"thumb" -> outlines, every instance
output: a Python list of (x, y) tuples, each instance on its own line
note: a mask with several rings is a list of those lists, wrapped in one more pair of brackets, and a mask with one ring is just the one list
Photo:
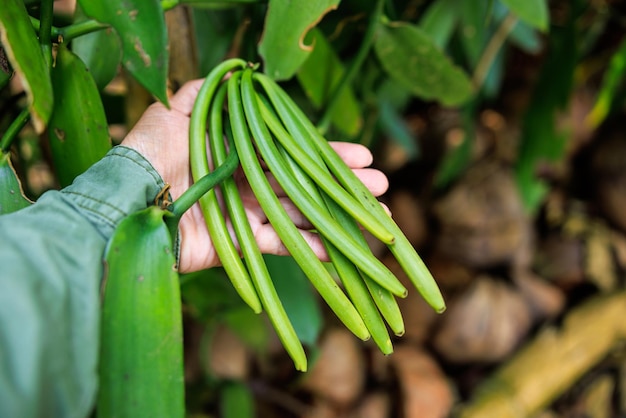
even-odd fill
[(170, 99), (170, 105), (172, 109), (189, 116), (194, 106), (195, 100), (204, 80), (205, 79), (197, 79), (185, 83)]

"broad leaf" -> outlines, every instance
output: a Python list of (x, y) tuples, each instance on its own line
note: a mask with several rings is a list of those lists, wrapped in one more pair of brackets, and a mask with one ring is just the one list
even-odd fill
[[(318, 110), (327, 103), (339, 83), (344, 72), (342, 63), (320, 30), (313, 29), (310, 34), (315, 47), (311, 54), (298, 71), (297, 78), (301, 86), (314, 107)], [(341, 132), (350, 137), (356, 136), (360, 130), (363, 123), (358, 103), (351, 88), (347, 86), (342, 91), (332, 117), (332, 122)]]
[(53, 93), (47, 66), (28, 14), (22, 0), (4, 0), (0, 10), (0, 40), (8, 56), (10, 63), (20, 76), (28, 97), (32, 123), (38, 133), (43, 132), (50, 116), (53, 106)]
[(104, 110), (96, 84), (82, 61), (62, 44), (57, 51), (56, 63), (52, 70), (52, 79), (55, 96), (55, 104), (53, 113), (50, 119), (48, 128), (50, 147), (56, 173), (62, 187), (69, 185), (76, 177), (102, 158), (111, 149), (111, 143), (108, 131), (108, 126)]
[[(116, 34), (112, 29), (106, 29), (80, 36), (72, 41), (72, 51), (83, 61), (95, 80), (99, 90), (101, 90), (116, 76), (121, 60), (121, 47), (119, 39)], [(80, 7), (77, 7), (75, 22), (77, 23), (87, 19)]]
[(419, 21), (419, 25), (422, 30), (429, 35), (435, 45), (441, 49), (445, 48), (455, 28), (458, 18), (457, 0), (437, 0), (430, 5)]
[(121, 39), (123, 55), (122, 64), (136, 79), (162, 102), (168, 104), (166, 91), (169, 57), (167, 46), (167, 31), (162, 7), (159, 0), (79, 0), (80, 5), (83, 9), (86, 15), (98, 21), (111, 25), (115, 30)]
[(339, 0), (325, 0), (293, 1), (270, 0), (264, 28), (264, 33), (258, 50), (264, 61), (264, 72), (269, 76), (277, 80), (283, 80), (291, 78), (310, 54), (315, 45), (305, 44), (305, 38), (310, 29), (314, 27), (322, 18), (325, 14), (337, 7)]
[(316, 342), (322, 327), (322, 315), (318, 304), (316, 295), (304, 273), (291, 257), (285, 257), (266, 255), (264, 257), (269, 271), (280, 299), (295, 330), (301, 342), (313, 346)]
[(542, 31), (546, 31), (548, 29), (549, 19), (548, 9), (546, 0), (499, 0), (504, 4), (521, 20)]
[(101, 341), (97, 417), (165, 417), (184, 418), (184, 386), (182, 312), (178, 276), (175, 266), (176, 262), (169, 231), (163, 219), (169, 212), (152, 206), (127, 216), (120, 222), (108, 244), (105, 255), (107, 270), (103, 285), (103, 295), (100, 337)]
[(473, 90), (471, 82), (465, 72), (453, 64), (437, 47), (426, 33), (416, 26), (401, 22), (381, 24), (377, 32), (374, 47), (380, 62), (387, 73), (411, 91), (414, 95), (427, 100), (436, 100), (447, 106), (452, 106), (462, 104), (470, 98)]
[(31, 205), (31, 203), (24, 195), (20, 182), (12, 166), (9, 153), (0, 152), (0, 215), (10, 213)]

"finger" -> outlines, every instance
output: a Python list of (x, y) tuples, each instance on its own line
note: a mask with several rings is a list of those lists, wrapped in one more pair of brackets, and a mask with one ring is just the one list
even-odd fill
[(380, 170), (368, 168), (361, 168), (359, 169), (353, 169), (353, 172), (370, 191), (374, 196), (380, 196), (388, 190), (389, 184), (388, 178)]
[(171, 108), (188, 116), (191, 114), (197, 95), (205, 79), (197, 79), (185, 83), (169, 100)]
[(362, 168), (371, 165), (373, 161), (373, 156), (370, 150), (363, 145), (354, 143), (342, 142), (328, 142), (331, 146), (350, 168)]
[[(271, 224), (263, 224), (255, 232), (255, 238), (262, 253), (283, 256), (291, 255), (290, 253), (280, 239), (280, 238)], [(304, 230), (299, 230), (299, 232), (317, 257), (324, 262), (329, 261), (328, 255), (318, 234)]]

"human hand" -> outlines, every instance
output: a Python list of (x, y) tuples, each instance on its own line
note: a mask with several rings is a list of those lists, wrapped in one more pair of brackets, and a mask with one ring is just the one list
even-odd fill
[[(184, 85), (170, 100), (171, 110), (159, 103), (151, 105), (121, 144), (134, 149), (148, 159), (170, 188), (170, 194), (175, 201), (192, 183), (189, 161), (188, 135), (190, 116), (194, 102), (203, 80), (194, 80)], [(200, 207), (197, 203), (183, 215), (179, 227), (181, 241), (179, 270), (184, 273), (216, 266), (220, 263), (206, 226)], [(249, 186), (241, 170), (237, 170), (235, 177), (251, 228), (261, 251), (268, 254), (287, 255), (288, 252), (265, 215)], [(367, 168), (373, 161), (372, 153), (363, 145), (341, 142), (333, 142), (333, 148), (375, 196), (379, 196), (387, 190), (388, 184), (386, 176), (378, 170)], [(328, 258), (318, 235), (309, 231), (312, 227), (276, 183), (271, 174), (267, 172), (268, 177), (285, 209), (317, 256), (325, 262)], [(234, 242), (236, 242), (235, 234), (231, 233)]]

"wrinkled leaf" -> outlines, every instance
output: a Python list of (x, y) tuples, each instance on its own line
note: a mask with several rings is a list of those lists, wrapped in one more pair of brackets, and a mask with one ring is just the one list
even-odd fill
[(468, 100), (472, 94), (472, 83), (464, 71), (457, 67), (441, 52), (424, 31), (416, 26), (400, 22), (379, 25), (374, 45), (375, 51), (383, 67), (387, 73), (411, 91), (414, 95), (427, 100), (434, 99), (447, 106), (459, 105)]
[(59, 46), (54, 66), (51, 73), (55, 96), (54, 110), (50, 119), (48, 130), (51, 151), (55, 170), (60, 183), (63, 187), (71, 184), (75, 177), (82, 173), (99, 160), (108, 152), (111, 146), (107, 122), (100, 96), (95, 82), (81, 60), (64, 46)]
[(429, 35), (435, 45), (443, 50), (446, 46), (453, 33), (458, 19), (457, 6), (458, 0), (435, 0), (428, 8), (419, 21), (419, 26), (425, 33)]
[(549, 19), (548, 9), (546, 0), (499, 0), (505, 5), (521, 20), (542, 31), (546, 31), (548, 29)]
[(169, 57), (167, 46), (167, 31), (162, 7), (159, 0), (78, 0), (86, 15), (100, 22), (111, 25), (120, 37), (123, 51), (122, 64), (133, 76), (140, 83), (163, 103), (168, 104), (166, 91)]
[(314, 45), (305, 44), (305, 37), (310, 29), (314, 27), (322, 18), (325, 14), (337, 7), (339, 0), (313, 0), (296, 2), (292, 1), (270, 0), (262, 39), (259, 45), (259, 52), (264, 60), (264, 72), (269, 76), (277, 80), (283, 80), (291, 78), (313, 50)]
[(30, 20), (22, 0), (4, 0), (0, 10), (0, 40), (13, 67), (21, 77), (28, 97), (32, 123), (38, 133), (43, 132), (51, 114), (53, 106), (53, 98), (52, 87), (46, 64)]
[[(72, 41), (72, 50), (85, 64), (91, 73), (99, 90), (101, 90), (116, 76), (121, 60), (121, 47), (119, 39), (116, 34), (111, 28), (94, 32), (78, 37)], [(77, 7), (75, 21), (77, 23), (87, 19), (80, 7)]]
[(316, 295), (304, 273), (291, 257), (264, 255), (265, 261), (280, 299), (289, 318), (302, 344), (315, 345), (322, 327), (322, 315), (317, 300)]
[(12, 166), (9, 153), (4, 153), (0, 151), (0, 215), (14, 212), (30, 205), (31, 203), (24, 195), (20, 182)]
[[(302, 88), (313, 105), (318, 110), (327, 102), (341, 80), (344, 70), (342, 63), (320, 30), (314, 29), (310, 32), (311, 41), (316, 46), (298, 71), (297, 78)], [(362, 119), (358, 103), (351, 88), (346, 86), (339, 97), (332, 118), (332, 124), (348, 137), (356, 137), (362, 126)]]

